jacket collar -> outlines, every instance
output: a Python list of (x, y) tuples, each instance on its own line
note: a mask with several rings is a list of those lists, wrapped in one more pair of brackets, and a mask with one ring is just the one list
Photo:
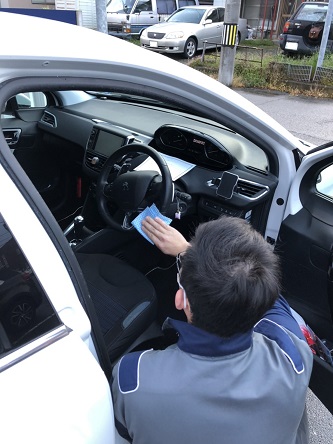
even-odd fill
[(229, 338), (223, 338), (200, 329), (188, 323), (168, 318), (167, 318), (163, 325), (163, 330), (166, 329), (171, 328), (176, 330), (179, 336), (177, 345), (183, 352), (209, 357), (218, 357), (230, 355), (244, 351), (251, 347), (253, 329), (246, 333), (234, 335)]

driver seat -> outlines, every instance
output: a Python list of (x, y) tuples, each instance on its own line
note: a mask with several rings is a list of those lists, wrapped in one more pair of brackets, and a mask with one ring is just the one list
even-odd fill
[(156, 317), (157, 309), (157, 300), (154, 287), (148, 279), (140, 272), (120, 259), (107, 254), (97, 254), (75, 253), (88, 286), (89, 292), (94, 305), (111, 362), (120, 357), (138, 337), (142, 333), (150, 326)]

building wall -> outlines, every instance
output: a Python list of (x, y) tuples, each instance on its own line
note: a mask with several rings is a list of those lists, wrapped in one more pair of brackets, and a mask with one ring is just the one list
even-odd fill
[(38, 9), (55, 9), (55, 0), (49, 0), (45, 1), (41, 0), (28, 0), (0, 0), (0, 7), (3, 8), (17, 8)]

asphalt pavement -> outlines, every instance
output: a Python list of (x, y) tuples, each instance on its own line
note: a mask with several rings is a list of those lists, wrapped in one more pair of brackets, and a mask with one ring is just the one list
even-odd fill
[[(299, 138), (317, 145), (319, 145), (333, 140), (333, 100), (307, 97), (303, 96), (292, 96), (284, 93), (256, 90), (246, 90), (234, 89), (240, 94), (256, 105), (281, 124), (293, 134)], [(310, 444), (333, 444), (333, 417), (313, 393), (309, 389), (307, 400), (307, 410), (309, 419), (310, 431)]]
[(314, 144), (319, 145), (333, 140), (333, 99), (326, 99), (302, 96), (292, 96), (288, 94), (277, 92), (247, 89), (234, 89), (240, 94), (256, 105), (272, 117), (286, 128), (294, 135), (299, 138), (305, 140)]

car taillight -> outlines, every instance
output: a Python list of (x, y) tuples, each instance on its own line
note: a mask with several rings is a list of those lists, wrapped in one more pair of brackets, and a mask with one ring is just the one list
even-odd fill
[(287, 33), (289, 29), (290, 25), (290, 22), (287, 21), (284, 26), (283, 31), (283, 33)]

